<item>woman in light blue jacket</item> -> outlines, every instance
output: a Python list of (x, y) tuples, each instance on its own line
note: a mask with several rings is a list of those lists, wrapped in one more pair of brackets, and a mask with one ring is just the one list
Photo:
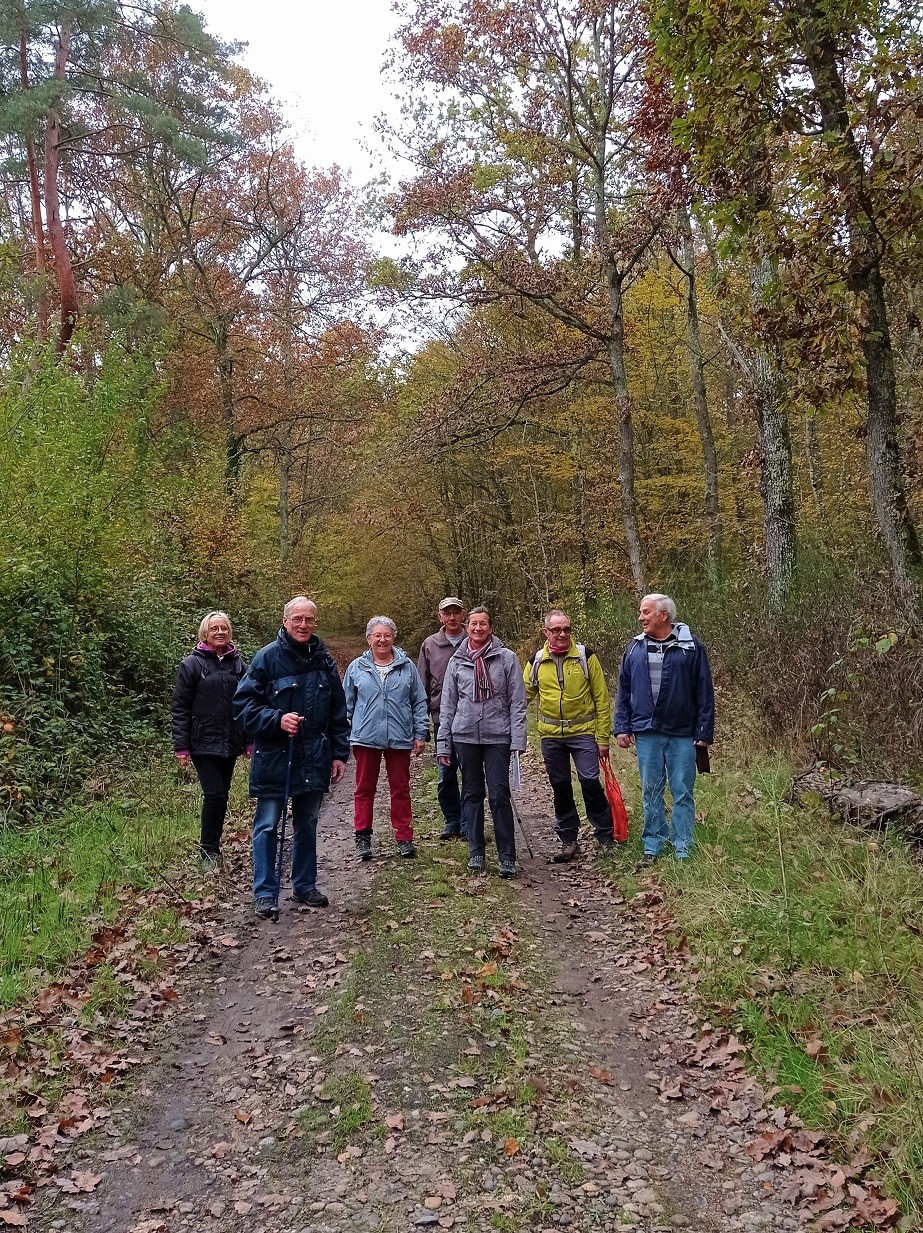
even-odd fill
[(522, 669), (515, 654), (493, 634), (490, 614), (484, 606), (473, 607), (469, 612), (466, 637), (449, 662), (443, 684), (437, 745), (440, 764), (447, 765), (454, 748), (462, 772), (462, 826), (468, 835), (471, 871), (480, 872), (485, 868), (484, 808), (485, 794), (489, 800), (498, 855), (499, 877), (512, 878), (517, 870), (514, 825), (509, 779), (511, 753), (526, 750), (526, 697)]
[(354, 796), (354, 821), (356, 850), (361, 860), (371, 860), (373, 811), (381, 761), (384, 756), (389, 788), (391, 823), (400, 857), (414, 858), (410, 786), (410, 753), (419, 758), (430, 735), (427, 695), (414, 663), (395, 644), (396, 624), (386, 616), (372, 616), (367, 625), (366, 634), (369, 650), (349, 664), (343, 682), (350, 725), (350, 743), (356, 767), (356, 786)]

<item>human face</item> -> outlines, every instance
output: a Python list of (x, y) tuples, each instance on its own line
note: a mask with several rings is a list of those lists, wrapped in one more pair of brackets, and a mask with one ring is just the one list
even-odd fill
[(639, 610), (639, 622), (645, 634), (657, 640), (661, 640), (667, 637), (672, 629), (672, 625), (663, 610), (658, 605), (656, 601), (646, 599), (641, 602)]
[(283, 625), (290, 637), (295, 641), (301, 644), (306, 644), (314, 634), (317, 621), (317, 611), (313, 604), (303, 602), (296, 605), (287, 617), (283, 618)]
[(468, 618), (467, 627), (467, 632), (470, 645), (476, 650), (483, 646), (490, 640), (492, 629), (489, 617), (484, 613), (474, 613)]
[(563, 653), (569, 649), (571, 641), (572, 627), (568, 617), (562, 614), (557, 614), (550, 617), (544, 628), (549, 648), (552, 652)]
[(228, 622), (222, 617), (211, 618), (208, 624), (205, 641), (209, 648), (219, 654), (223, 653), (231, 641), (231, 631)]
[(439, 611), (438, 618), (447, 635), (456, 636), (461, 634), (464, 624), (464, 609), (456, 605), (452, 605)]
[(388, 626), (377, 624), (372, 629), (366, 640), (372, 651), (373, 659), (380, 663), (388, 663), (393, 659), (394, 633)]

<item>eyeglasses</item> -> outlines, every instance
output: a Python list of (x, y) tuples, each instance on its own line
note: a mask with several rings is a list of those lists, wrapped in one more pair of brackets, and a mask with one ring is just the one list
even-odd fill
[(316, 624), (316, 617), (310, 616), (291, 616), (285, 619), (295, 625), (312, 625)]
[(546, 632), (550, 636), (569, 635), (572, 631), (572, 626), (568, 625), (563, 627), (546, 627)]

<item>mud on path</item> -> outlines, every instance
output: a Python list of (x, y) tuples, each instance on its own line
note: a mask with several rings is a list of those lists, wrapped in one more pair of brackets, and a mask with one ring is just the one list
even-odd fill
[(429, 788), (417, 810), (418, 861), (399, 861), (385, 823), (376, 822), (376, 860), (363, 866), (353, 852), (349, 782), (328, 798), (319, 826), (320, 884), (332, 902), (326, 911), (297, 911), (283, 898), (279, 925), (252, 918), (246, 844), (234, 847), (219, 887), (220, 954), (189, 968), (155, 1062), (114, 1109), (106, 1130), (74, 1147), (68, 1166), (102, 1177), (91, 1193), (62, 1195), (49, 1186), (35, 1203), (29, 1227), (80, 1233), (162, 1233), (213, 1229), (228, 1233), (383, 1233), (411, 1228), (748, 1231), (810, 1227), (783, 1199), (787, 1171), (752, 1158), (746, 1148), (774, 1122), (763, 1092), (744, 1075), (734, 1042), (696, 1026), (693, 968), (673, 949), (655, 878), (625, 904), (606, 871), (627, 855), (596, 859), (588, 843), (572, 866), (553, 866), (547, 859), (555, 849), (541, 776), (534, 766), (520, 808), (536, 856), (520, 848), (520, 876), (512, 883), (468, 875), (461, 844), (441, 845)]

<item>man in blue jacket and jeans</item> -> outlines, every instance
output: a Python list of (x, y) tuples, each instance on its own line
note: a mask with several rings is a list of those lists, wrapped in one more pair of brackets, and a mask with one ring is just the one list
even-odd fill
[(314, 601), (299, 595), (285, 605), (282, 626), (275, 641), (258, 650), (234, 697), (235, 718), (254, 745), (250, 778), (250, 795), (258, 799), (253, 825), (253, 887), (256, 916), (271, 919), (278, 899), (279, 887), (276, 872), (277, 830), (284, 808), (287, 781), (292, 803), (292, 902), (298, 907), (326, 908), (329, 899), (317, 889), (316, 831), (321, 803), (330, 785), (343, 779), (349, 754), (349, 727), (344, 690), (334, 660), (315, 633), (317, 610)]
[[(652, 864), (671, 840), (678, 860), (690, 856), (695, 814), (694, 789), (697, 764), (697, 747), (709, 748), (714, 736), (714, 691), (706, 648), (676, 616), (676, 605), (670, 597), (656, 592), (643, 597), (638, 611), (642, 632), (633, 639), (622, 657), (613, 726), (618, 746), (627, 749), (635, 742), (642, 785), (644, 819), (642, 837), (644, 853), (641, 864)], [(665, 789), (668, 781), (673, 802), (669, 830), (665, 811)]]

